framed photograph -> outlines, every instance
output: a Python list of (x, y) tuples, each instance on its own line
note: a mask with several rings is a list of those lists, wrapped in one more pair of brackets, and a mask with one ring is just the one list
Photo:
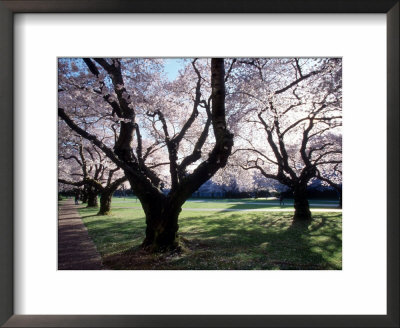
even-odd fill
[[(1, 51), (1, 119), (0, 198), (2, 209), (0, 224), (0, 323), (6, 327), (19, 326), (124, 327), (169, 326), (295, 327), (310, 326), (399, 327), (398, 251), (399, 143), (399, 1), (267, 1), (209, 1), (190, 4), (183, 1), (0, 1)], [(158, 207), (169, 208), (165, 196), (184, 194), (193, 198), (180, 215), (187, 217), (195, 213), (196, 197), (218, 197), (232, 190), (199, 188), (189, 185), (207, 181), (224, 158), (227, 149), (242, 170), (235, 181), (252, 181), (246, 195), (252, 201), (218, 206), (218, 228), (208, 216), (200, 233), (193, 234), (193, 227), (180, 222), (180, 231), (191, 232), (192, 239), (175, 240), (177, 225), (161, 229), (150, 221)], [(343, 212), (328, 214), (341, 219), (333, 224), (321, 216), (305, 229), (311, 232), (310, 243), (293, 248), (302, 252), (307, 248), (305, 265), (281, 244), (300, 242), (301, 234), (293, 225), (282, 234), (271, 235), (276, 222), (264, 212), (230, 222), (225, 211), (242, 211), (256, 205), (285, 207), (286, 197), (294, 199), (293, 222), (312, 215), (313, 205), (335, 213), (337, 204), (309, 204), (300, 190), (315, 179), (342, 193), (342, 151), (343, 155)], [(147, 228), (129, 247), (173, 250), (172, 255), (150, 256), (152, 265), (126, 253), (118, 253), (114, 241), (133, 232), (123, 224), (110, 224), (107, 215), (112, 201), (123, 213), (125, 197), (130, 187), (145, 209)], [(73, 234), (67, 219), (60, 225), (60, 217), (79, 210), (100, 257), (82, 258), (72, 266), (67, 254), (72, 247), (68, 240), (61, 240), (68, 252), (60, 254), (60, 229)], [(134, 155), (146, 170), (135, 176), (130, 159), (123, 154), (122, 135), (130, 129), (130, 95), (135, 95), (138, 121), (131, 131), (135, 136)], [(254, 169), (292, 189), (261, 197), (262, 187), (255, 187), (254, 175), (247, 179), (245, 173)], [(248, 222), (269, 227), (269, 231), (250, 232), (262, 253), (239, 251), (247, 241)], [(303, 140), (298, 141), (302, 162), (312, 161), (317, 169), (298, 170), (303, 180), (296, 177), (296, 131), (285, 146), (293, 130), (300, 129)], [(242, 245), (238, 248), (224, 249), (212, 240), (225, 233)], [(257, 124), (264, 127), (271, 152), (262, 152), (263, 141), (254, 136)], [(78, 203), (98, 201), (93, 190), (102, 191), (99, 210), (81, 209)], [(176, 182), (173, 169), (164, 181), (161, 165), (177, 166)], [(186, 122), (173, 108), (178, 104), (188, 109)], [(201, 161), (194, 152), (205, 145), (209, 157)], [(198, 257), (179, 256), (182, 247), (197, 251)], [(187, 153), (174, 159), (173, 142)], [(231, 111), (224, 125), (225, 117), (219, 116), (226, 102)], [(286, 174), (273, 176), (271, 165), (280, 167)], [(311, 148), (307, 133), (321, 137)], [(142, 213), (134, 223), (145, 230)], [(315, 233), (320, 228), (329, 229), (329, 237)], [(227, 232), (223, 223), (242, 227)], [(235, 128), (232, 146), (227, 128)], [(64, 198), (62, 211), (57, 204), (56, 196)], [(155, 191), (151, 201), (146, 205), (150, 189)], [(265, 98), (264, 109), (253, 109)], [(315, 121), (322, 122), (320, 130), (313, 130)], [(107, 198), (110, 190), (117, 193), (115, 199)], [(107, 169), (102, 153), (111, 161)], [(203, 140), (211, 128), (214, 136)], [(142, 144), (148, 151), (143, 160)], [(149, 191), (142, 192), (149, 179)]]

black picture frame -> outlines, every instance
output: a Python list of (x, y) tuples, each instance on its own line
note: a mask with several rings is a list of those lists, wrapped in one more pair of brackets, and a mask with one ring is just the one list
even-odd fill
[[(220, 0), (189, 1), (185, 0), (58, 0), (40, 0), (34, 1), (0, 0), (0, 61), (1, 65), (0, 84), (0, 150), (0, 209), (0, 323), (6, 327), (196, 327), (204, 326), (209, 327), (399, 327), (399, 148), (399, 0)], [(133, 13), (385, 13), (387, 17), (387, 315), (265, 315), (239, 316), (217, 315), (210, 316), (164, 315), (101, 316), (75, 315), (14, 315), (13, 304), (13, 203), (15, 199), (13, 184), (13, 133), (19, 133), (13, 129), (13, 19), (15, 13), (123, 13)]]

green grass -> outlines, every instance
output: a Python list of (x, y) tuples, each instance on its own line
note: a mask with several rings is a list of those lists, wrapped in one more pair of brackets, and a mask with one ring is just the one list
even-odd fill
[[(286, 208), (293, 208), (293, 199), (287, 199), (284, 206), (279, 206), (279, 200), (275, 199), (267, 199), (263, 198), (264, 199), (190, 199), (183, 204), (183, 208), (189, 208), (194, 209), (198, 208), (229, 209), (256, 209), (267, 208), (271, 209)], [(121, 198), (113, 197), (112, 204), (115, 207), (141, 207), (140, 202), (134, 198)], [(336, 200), (310, 200), (310, 208), (334, 208), (338, 206), (339, 202)]]
[[(323, 213), (313, 212), (313, 219), (310, 225), (298, 224), (292, 225), (293, 212), (230, 212), (210, 211), (206, 212), (196, 211), (182, 211), (179, 220), (179, 232), (183, 248), (182, 253), (145, 254), (139, 250), (145, 235), (145, 223), (144, 214), (141, 208), (120, 209), (115, 207), (110, 216), (97, 216), (97, 209), (80, 208), (80, 213), (86, 226), (100, 253), (106, 266), (111, 269), (206, 269), (210, 270), (223, 269), (341, 269), (342, 264), (342, 214), (338, 212)], [(214, 208), (214, 203), (208, 208)]]

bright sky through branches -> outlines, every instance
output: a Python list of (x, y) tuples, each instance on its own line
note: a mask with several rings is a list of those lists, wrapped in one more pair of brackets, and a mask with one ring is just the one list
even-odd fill
[(172, 81), (176, 79), (178, 77), (179, 71), (184, 65), (184, 59), (182, 58), (166, 58), (165, 60), (164, 58), (165, 63), (164, 65), (164, 69), (166, 73), (169, 80)]

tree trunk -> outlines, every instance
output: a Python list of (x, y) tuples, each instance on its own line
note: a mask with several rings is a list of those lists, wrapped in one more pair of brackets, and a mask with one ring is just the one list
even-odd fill
[(119, 185), (127, 180), (125, 176), (114, 181), (113, 183), (109, 184), (101, 190), (100, 195), (100, 209), (98, 213), (98, 215), (108, 215), (111, 211), (111, 205), (112, 197), (114, 193), (117, 189)]
[(99, 211), (97, 215), (108, 215), (111, 211), (111, 206), (112, 194), (114, 193), (107, 191), (103, 191), (100, 195), (100, 207)]
[(294, 220), (299, 221), (304, 221), (311, 220), (311, 214), (306, 194), (306, 186), (301, 186), (294, 189), (294, 205), (295, 209)]
[(84, 189), (81, 194), (81, 199), (82, 203), (87, 203), (88, 201), (88, 195), (87, 190)]
[(88, 191), (88, 196), (87, 207), (98, 207), (98, 203), (97, 194), (95, 191), (91, 190)]
[(179, 246), (178, 236), (177, 232), (179, 227), (178, 222), (178, 217), (182, 207), (177, 205), (172, 200), (159, 201), (154, 201), (148, 204), (142, 204), (146, 214), (146, 237), (142, 244), (142, 247), (152, 252), (172, 250), (177, 249)]

